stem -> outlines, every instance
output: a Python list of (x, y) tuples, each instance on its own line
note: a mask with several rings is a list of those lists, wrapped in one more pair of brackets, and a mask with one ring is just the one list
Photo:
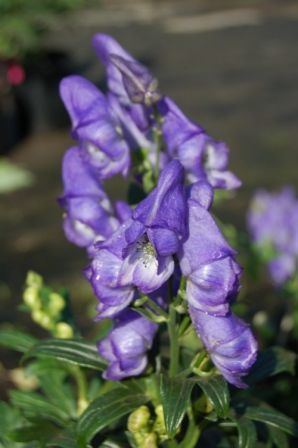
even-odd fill
[(144, 304), (148, 305), (149, 308), (158, 315), (163, 317), (167, 322), (168, 318), (168, 314), (157, 304), (148, 296), (145, 296), (135, 301), (135, 306), (140, 306)]
[(85, 376), (81, 369), (77, 366), (73, 366), (71, 370), (73, 376), (76, 382), (77, 386), (78, 395), (77, 406), (78, 415), (79, 415), (85, 410), (88, 405), (87, 392), (87, 384)]
[(174, 377), (177, 373), (179, 365), (179, 354), (178, 333), (176, 327), (176, 312), (173, 306), (171, 305), (170, 304), (169, 313), (168, 328), (170, 343), (170, 360), (169, 375), (170, 377)]

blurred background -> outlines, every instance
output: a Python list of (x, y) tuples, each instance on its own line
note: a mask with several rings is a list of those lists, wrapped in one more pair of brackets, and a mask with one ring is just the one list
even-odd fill
[[(138, 59), (147, 65), (159, 79), (162, 91), (173, 98), (185, 112), (200, 123), (215, 138), (226, 141), (231, 149), (231, 168), (243, 182), (243, 187), (219, 209), (220, 219), (245, 228), (245, 216), (250, 197), (256, 188), (278, 189), (285, 184), (291, 184), (298, 190), (297, 162), (298, 120), (298, 1), (276, 0), (151, 0), (0, 0), (0, 280), (0, 318), (2, 322), (15, 322), (21, 327), (34, 326), (27, 315), (19, 310), (25, 276), (29, 269), (37, 271), (52, 285), (66, 285), (70, 289), (76, 314), (84, 331), (90, 323), (84, 320), (86, 303), (95, 303), (88, 285), (81, 273), (87, 262), (84, 251), (69, 244), (62, 233), (62, 214), (56, 200), (61, 191), (61, 160), (65, 151), (71, 144), (68, 119), (58, 95), (59, 80), (64, 76), (73, 73), (82, 74), (104, 89), (103, 70), (91, 47), (91, 37), (97, 31), (111, 34)], [(114, 198), (123, 196), (121, 181), (116, 179), (109, 183), (109, 190)]]

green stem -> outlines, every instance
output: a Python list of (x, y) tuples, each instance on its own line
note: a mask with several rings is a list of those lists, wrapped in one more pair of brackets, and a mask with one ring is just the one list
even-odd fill
[(77, 366), (72, 366), (74, 367), (70, 370), (76, 382), (78, 394), (77, 407), (78, 415), (79, 415), (85, 410), (88, 405), (87, 392), (87, 384), (85, 376), (81, 369)]
[(174, 377), (177, 373), (179, 365), (179, 351), (178, 336), (178, 332), (176, 326), (176, 313), (175, 308), (171, 305), (169, 309), (169, 313), (168, 328), (170, 343), (170, 360), (169, 375), (170, 377)]
[(161, 316), (167, 321), (169, 316), (168, 315), (164, 310), (149, 297), (147, 296), (145, 296), (135, 301), (135, 306), (142, 306), (143, 304), (147, 304), (151, 310), (155, 312), (157, 315)]

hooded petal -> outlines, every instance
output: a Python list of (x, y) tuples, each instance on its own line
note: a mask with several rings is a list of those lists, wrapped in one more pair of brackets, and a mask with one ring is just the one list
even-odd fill
[(247, 375), (250, 369), (256, 360), (257, 352), (257, 343), (248, 325), (232, 313), (225, 316), (212, 316), (204, 313), (192, 307), (189, 307), (190, 315), (194, 326), (198, 334), (208, 351), (213, 362), (229, 383), (241, 388), (247, 387), (241, 378)]

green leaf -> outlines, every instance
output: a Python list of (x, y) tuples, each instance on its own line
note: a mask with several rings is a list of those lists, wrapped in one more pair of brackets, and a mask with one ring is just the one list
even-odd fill
[(0, 332), (0, 345), (17, 351), (23, 353), (29, 350), (37, 341), (34, 337), (24, 332), (18, 330), (12, 329), (2, 329)]
[[(72, 423), (70, 426), (65, 429), (61, 432), (59, 432), (56, 436), (51, 439), (51, 441), (47, 440), (48, 443), (46, 445), (47, 448), (76, 448), (78, 447), (76, 439), (75, 427)], [(86, 444), (86, 448), (91, 448), (91, 446)]]
[(69, 363), (92, 369), (101, 371), (106, 368), (106, 364), (100, 357), (95, 345), (81, 340), (59, 339), (50, 339), (41, 342), (32, 347), (33, 348), (26, 353), (25, 359), (30, 357), (51, 358), (57, 359)]
[(21, 409), (28, 418), (39, 419), (44, 419), (53, 421), (59, 425), (64, 423), (68, 420), (69, 416), (59, 407), (52, 404), (47, 401), (47, 399), (36, 393), (32, 392), (28, 392), (16, 390), (12, 390), (10, 394), (12, 404), (17, 408)]
[(48, 422), (39, 422), (35, 424), (23, 426), (16, 429), (10, 432), (9, 437), (12, 440), (16, 442), (22, 442), (39, 441), (44, 443), (50, 439), (57, 430), (57, 428), (52, 424)]
[(218, 417), (223, 418), (227, 416), (229, 410), (230, 400), (230, 396), (228, 386), (226, 381), (220, 376), (214, 376), (207, 378), (200, 378), (195, 380), (200, 387), (213, 405)]
[(261, 407), (263, 406), (257, 407), (250, 406), (246, 408), (244, 416), (252, 420), (262, 422), (268, 425), (279, 429), (293, 436), (298, 437), (298, 424), (292, 419), (270, 407)]
[(171, 378), (161, 375), (160, 384), (160, 396), (163, 407), (166, 429), (170, 438), (174, 437), (181, 423), (189, 404), (191, 392), (194, 386), (194, 383), (185, 379), (183, 380), (176, 378)]
[(239, 439), (238, 437), (238, 448), (254, 448), (257, 440), (257, 435), (256, 428), (253, 422), (250, 420), (246, 418), (242, 417), (243, 418), (238, 419), (236, 423), (237, 423)]
[(84, 448), (86, 445), (96, 434), (109, 425), (116, 422), (120, 418), (128, 414), (149, 400), (147, 398), (144, 394), (138, 393), (132, 388), (123, 387), (123, 386), (121, 387), (117, 387), (103, 395), (97, 398), (91, 403), (78, 420), (77, 427), (78, 441), (80, 447)]
[(249, 375), (246, 377), (245, 381), (249, 384), (253, 384), (263, 379), (277, 374), (283, 372), (288, 372), (294, 375), (295, 373), (295, 365), (296, 355), (292, 352), (284, 349), (280, 347), (272, 347), (259, 354), (256, 362), (252, 368)]
[(287, 436), (281, 430), (271, 426), (269, 429), (270, 437), (276, 448), (289, 448), (289, 444)]
[(28, 171), (12, 163), (8, 159), (0, 158), (0, 193), (5, 193), (17, 190), (18, 189), (30, 186), (33, 184), (34, 179), (32, 174)]

